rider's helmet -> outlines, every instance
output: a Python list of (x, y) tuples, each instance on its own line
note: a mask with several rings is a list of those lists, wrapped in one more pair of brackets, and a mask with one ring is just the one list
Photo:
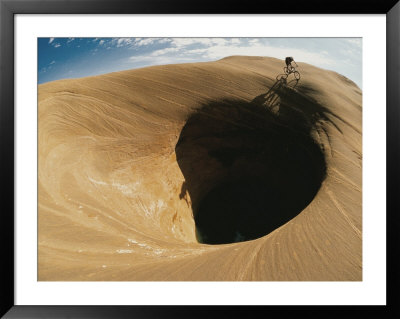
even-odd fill
[(294, 61), (293, 57), (286, 57), (285, 62), (287, 66), (293, 61)]

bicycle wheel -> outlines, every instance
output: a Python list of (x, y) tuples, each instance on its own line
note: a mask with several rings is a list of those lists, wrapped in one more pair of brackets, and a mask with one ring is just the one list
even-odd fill
[(296, 72), (295, 70), (294, 75), (297, 81), (298, 80), (300, 79), (300, 74), (297, 70)]

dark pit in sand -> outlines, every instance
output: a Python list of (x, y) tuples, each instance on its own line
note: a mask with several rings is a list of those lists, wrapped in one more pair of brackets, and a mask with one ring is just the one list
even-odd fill
[(297, 215), (311, 202), (317, 193), (326, 174), (326, 166), (324, 152), (311, 136), (311, 132), (320, 122), (324, 115), (324, 107), (304, 97), (294, 99), (302, 104), (293, 104), (293, 96), (296, 92), (284, 92), (280, 97), (280, 113), (273, 112), (266, 106), (261, 104), (259, 96), (251, 102), (232, 100), (214, 101), (204, 106), (189, 118), (181, 132), (176, 148), (177, 160), (185, 179), (181, 192), (181, 196), (188, 191), (190, 195), (198, 242), (209, 244), (225, 244), (255, 239), (264, 236), (284, 224)]

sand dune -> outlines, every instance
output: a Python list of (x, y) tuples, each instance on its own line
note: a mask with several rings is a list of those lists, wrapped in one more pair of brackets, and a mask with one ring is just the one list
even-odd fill
[[(337, 281), (362, 280), (362, 105), (362, 92), (355, 84), (339, 74), (299, 62), (301, 80), (283, 85), (275, 77), (282, 72), (283, 60), (269, 58), (236, 56), (225, 58), (216, 62), (157, 66), (78, 79), (56, 81), (39, 86), (38, 247), (38, 279), (46, 281), (92, 280), (161, 281), (178, 280)], [(245, 237), (252, 240), (214, 245), (198, 243), (201, 236), (216, 243)], [(199, 228), (211, 226), (210, 234)], [(241, 231), (235, 234), (231, 230), (241, 226)], [(196, 236), (195, 220), (199, 226)]]

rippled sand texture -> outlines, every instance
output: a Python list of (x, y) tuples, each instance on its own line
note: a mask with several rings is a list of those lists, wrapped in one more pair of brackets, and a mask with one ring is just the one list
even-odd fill
[[(39, 86), (38, 249), (38, 279), (44, 281), (147, 281), (213, 280), (292, 281), (362, 281), (362, 209), (361, 205), (362, 165), (362, 92), (355, 84), (337, 73), (299, 62), (301, 78), (296, 87), (275, 91), (273, 99), (268, 92), (284, 65), (282, 60), (257, 57), (230, 57), (215, 62), (157, 66), (78, 79), (56, 81)], [(321, 187), (309, 205), (295, 217), (268, 235), (251, 241), (220, 245), (206, 245), (197, 243), (192, 206), (207, 190), (207, 186), (220, 182), (224, 176), (214, 177), (226, 167), (213, 162), (202, 163), (208, 143), (188, 145), (178, 164), (176, 148), (182, 130), (189, 118), (198, 111), (207, 113), (206, 104), (218, 108), (218, 102), (227, 100), (255, 105), (268, 111), (272, 118), (281, 116), (281, 124), (289, 130), (303, 123), (325, 156), (326, 172)], [(229, 121), (225, 112), (220, 120)]]

